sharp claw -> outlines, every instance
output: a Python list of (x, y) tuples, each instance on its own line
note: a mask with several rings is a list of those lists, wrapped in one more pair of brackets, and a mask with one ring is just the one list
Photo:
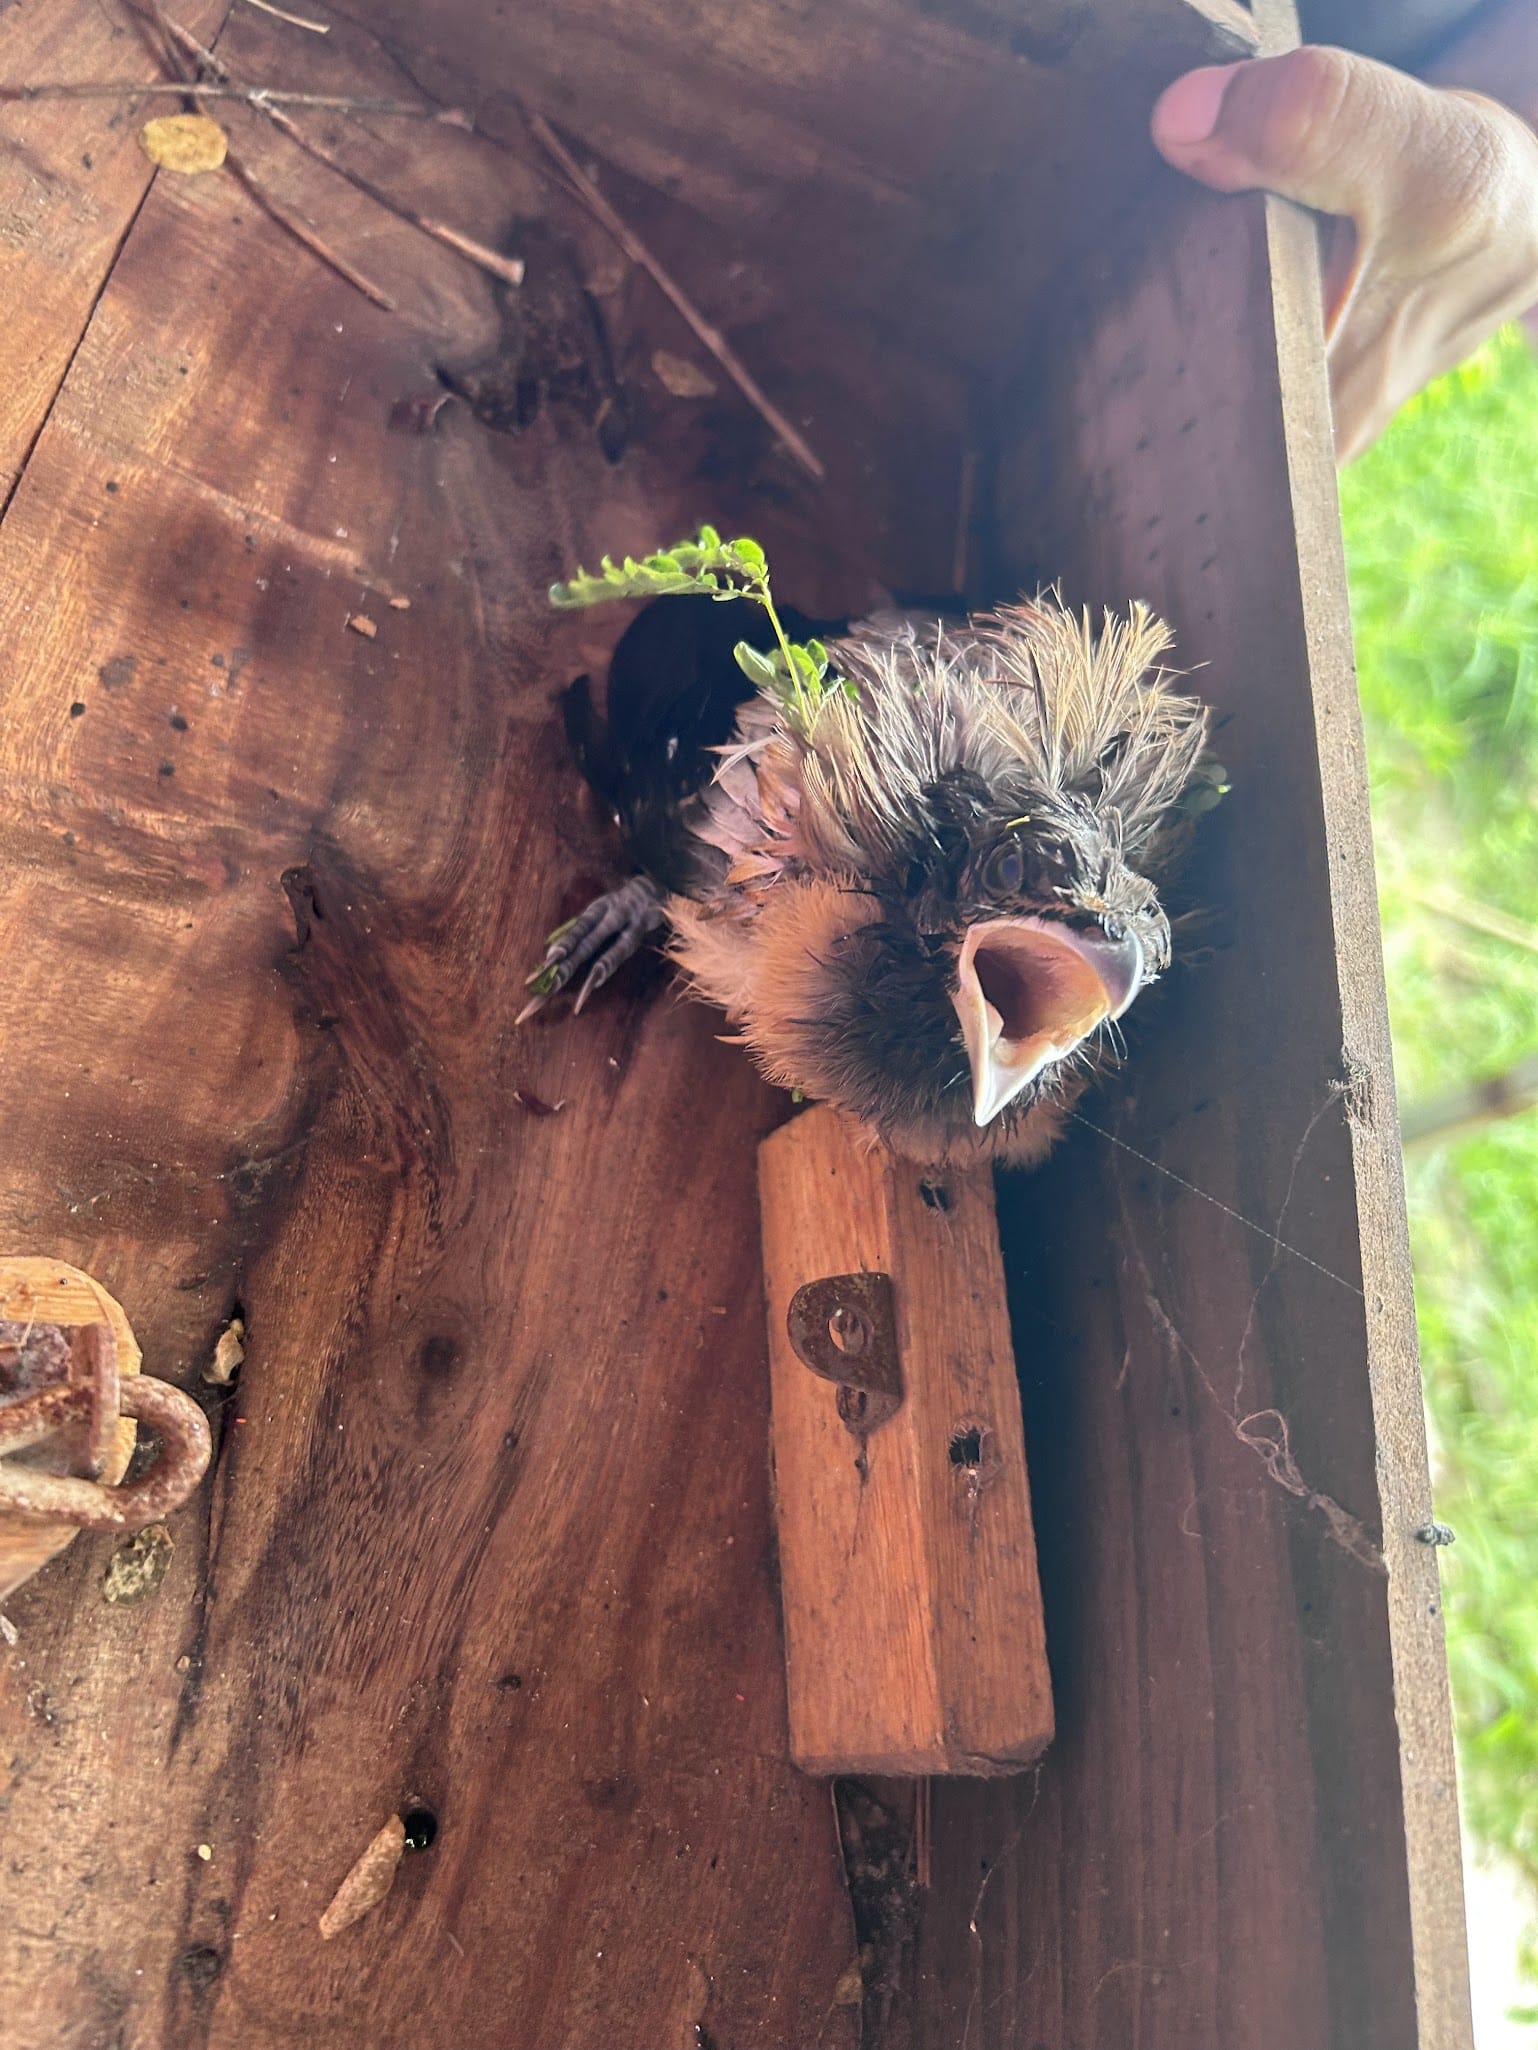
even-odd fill
[(590, 997), (608, 979), (607, 974), (602, 972), (603, 963), (601, 959), (593, 968), (583, 982), (573, 1005), (573, 1017), (580, 1015)]
[(572, 1012), (578, 1016), (589, 1000), (639, 948), (648, 934), (665, 921), (653, 888), (634, 878), (630, 883), (596, 900), (575, 918), (556, 928), (547, 940), (544, 960), (524, 984), (531, 998), (514, 1022), (519, 1026), (538, 1013), (547, 1001), (568, 989), (586, 969)]
[(522, 1026), (545, 1008), (549, 1000), (546, 995), (537, 995), (521, 1009), (514, 1021), (514, 1030)]

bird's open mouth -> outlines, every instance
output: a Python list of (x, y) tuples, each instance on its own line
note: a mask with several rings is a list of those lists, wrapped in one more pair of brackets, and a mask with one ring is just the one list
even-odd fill
[(1079, 931), (1057, 921), (1023, 917), (981, 921), (967, 929), (958, 964), (958, 985), (954, 999), (973, 1076), (975, 1124), (985, 1127), (1051, 1062), (1067, 1055), (1105, 1020), (1121, 1016), (1136, 995), (1143, 976), (1142, 949), (1130, 935), (1116, 941), (1100, 930)]

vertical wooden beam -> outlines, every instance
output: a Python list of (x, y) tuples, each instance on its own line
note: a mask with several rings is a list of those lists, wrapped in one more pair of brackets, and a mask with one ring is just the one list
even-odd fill
[(933, 1911), (924, 1936), (926, 2023), (936, 2042), (1221, 2044), (1224, 2050), (1467, 2050), (1469, 2030), (1456, 1808), (1436, 1559), (1414, 1536), (1430, 1513), (1360, 733), (1352, 676), (1310, 223), (1263, 199), (1216, 199), (1149, 163), (1119, 235), (1062, 295), (1022, 366), (998, 472), (995, 588), (1061, 576), (1069, 599), (1120, 604), (1141, 595), (1173, 620), (1180, 661), (1217, 709), (1233, 794), (1205, 825), (1184, 895), (1205, 916), (1183, 962), (1131, 1017), (1127, 1074), (1089, 1102), (1072, 1141), (1041, 1175), (1004, 1184), (1000, 1208), (1020, 1349), (1060, 1735), (1030, 1790), (936, 1789)]
[[(760, 1147), (760, 1185), (773, 1398), (774, 1468), (792, 1755), (805, 1771), (827, 1774), (990, 1774), (1021, 1769), (1037, 1757), (1051, 1735), (1052, 1717), (1021, 1419), (990, 1176), (931, 1173), (872, 1149), (826, 1106), (795, 1118)], [(788, 1326), (799, 1291), (826, 1278), (875, 1274), (888, 1283), (895, 1310), (889, 1358), (901, 1382), (895, 1412), (878, 1421), (871, 1397), (849, 1404), (799, 1356)], [(868, 1318), (846, 1370), (853, 1376), (882, 1340), (880, 1313)]]

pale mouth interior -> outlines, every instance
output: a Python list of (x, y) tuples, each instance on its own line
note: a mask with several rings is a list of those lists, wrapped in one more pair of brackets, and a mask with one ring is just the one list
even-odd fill
[(999, 1015), (1001, 1041), (1021, 1049), (1039, 1042), (1064, 1052), (1094, 1029), (1111, 1010), (1103, 982), (1086, 960), (1048, 933), (1027, 931), (1007, 933), (977, 945), (971, 964), (985, 1002)]
[(987, 1125), (1051, 1062), (1062, 1058), (1106, 1020), (1127, 1008), (1141, 975), (1139, 952), (1043, 919), (994, 919), (971, 927), (962, 945), (955, 1002), (972, 1073), (976, 1125)]

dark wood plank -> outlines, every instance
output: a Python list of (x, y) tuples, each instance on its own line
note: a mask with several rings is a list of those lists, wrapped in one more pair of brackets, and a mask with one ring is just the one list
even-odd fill
[(1191, 64), (1246, 54), (1254, 42), (1247, 12), (1226, 0), (1116, 0), (1108, 6), (1044, 0), (1016, 7), (966, 0), (848, 0), (811, 12), (795, 0), (758, 0), (693, 23), (663, 0), (568, 0), (559, 8), (488, 9), (475, 0), (440, 0), (428, 11), (407, 0), (368, 0), (357, 9), (416, 80), (446, 102), (468, 101), (485, 130), (524, 146), (523, 107), (534, 107), (628, 180), (632, 214), (649, 222), (648, 195), (682, 203), (694, 221), (691, 244), (680, 256), (680, 281), (712, 316), (730, 325), (747, 297), (780, 317), (762, 339), (761, 361), (778, 369), (798, 327), (833, 306), (847, 338), (859, 338), (862, 315), (922, 339), (931, 353), (986, 375), (1033, 297), (1061, 267), (1095, 246), (1125, 196), (1120, 151), (1087, 147), (1091, 137), (1140, 135), (1152, 88)]
[[(661, 1003), (644, 974), (581, 1023), (514, 1035), (523, 969), (544, 929), (603, 875), (609, 850), (566, 761), (549, 695), (613, 628), (558, 622), (543, 591), (572, 560), (686, 521), (675, 475), (642, 453), (617, 472), (570, 423), (499, 441), (458, 411), (431, 437), (389, 433), (391, 403), (425, 386), (434, 350), (477, 339), (489, 305), (476, 276), (325, 181), (295, 182), (352, 258), (391, 277), (404, 317), (378, 314), (217, 179), (156, 187), (113, 274), (0, 533), (0, 641), (5, 679), (5, 950), (16, 968), (1, 1072), (6, 1245), (73, 1255), (128, 1305), (150, 1369), (191, 1384), (237, 1299), (250, 1333), (210, 1485), (172, 1524), (177, 1552), (158, 1596), (126, 1611), (101, 1603), (104, 1546), (82, 1539), (9, 1605), (21, 1639), (0, 1673), (8, 1899), (0, 1947), (0, 2040), (67, 2043), (539, 2045), (854, 2042), (857, 2015), (834, 1997), (855, 1950), (828, 1791), (790, 1766), (770, 1538), (753, 1143), (772, 1115), (766, 1094), (702, 1012)], [(495, 152), (443, 133), (379, 151), (394, 180), (488, 235), (533, 194)], [(369, 1919), (322, 1947), (317, 1916), (386, 1811), (416, 1800), (434, 1809), (440, 1834)], [(378, 89), (367, 63), (332, 51), (327, 70)], [(281, 34), (253, 16), (243, 32), (261, 57)], [(566, 1108), (530, 1116), (519, 1088)]]
[(1090, 1124), (1040, 1176), (1007, 1183), (1001, 1207), (1018, 1327), (1060, 1735), (1033, 1785), (1009, 1792), (936, 1789), (934, 1881), (921, 1951), (929, 2041), (979, 2046), (1071, 2042), (1220, 2045), (1226, 2050), (1370, 2050), (1469, 2043), (1456, 1808), (1435, 1555), (1413, 1537), (1430, 1513), (1359, 727), (1351, 668), (1310, 226), (1256, 201), (1219, 202), (1162, 179), (1106, 256), (1102, 283), (1066, 300), (1022, 369), (1020, 404), (1001, 464), (997, 576), (1063, 575), (1070, 598), (1120, 603), (1138, 593), (1173, 619), (1178, 654), (1225, 717), (1219, 743), (1235, 789), (1206, 826), (1187, 888), (1211, 916), (1190, 963), (1132, 1017), (1125, 1083), (1084, 1106)]
[[(54, 100), (0, 105), (0, 300), (6, 312), (0, 331), (0, 507), (7, 501), (75, 350), (105, 278), (155, 173), (135, 139), (150, 103), (100, 99), (69, 102)], [(158, 67), (126, 11), (94, 6), (13, 5), (0, 10), (0, 78), (6, 85), (158, 77)], [(227, 11), (228, 0), (189, 0), (180, 17), (197, 34), (213, 34)]]

